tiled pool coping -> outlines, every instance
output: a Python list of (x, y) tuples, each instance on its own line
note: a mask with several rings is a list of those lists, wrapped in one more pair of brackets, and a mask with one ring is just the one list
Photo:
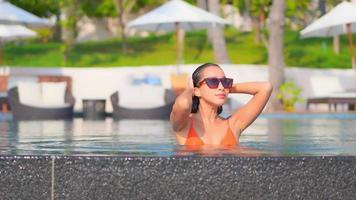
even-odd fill
[(152, 199), (352, 199), (356, 198), (356, 156), (325, 156), (269, 157), (206, 157), (190, 156), (168, 157), (112, 156), (23, 156), (1, 155), (0, 160), (0, 199)]

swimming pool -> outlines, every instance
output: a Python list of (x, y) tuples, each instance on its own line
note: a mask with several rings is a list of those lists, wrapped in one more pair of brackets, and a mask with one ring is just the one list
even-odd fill
[(210, 199), (353, 199), (356, 188), (356, 114), (343, 114), (263, 114), (244, 133), (240, 140), (241, 146), (237, 151), (218, 148), (211, 151), (188, 151), (177, 144), (168, 121), (152, 120), (126, 120), (114, 121), (110, 118), (100, 121), (88, 121), (78, 118), (67, 121), (28, 121), (16, 122), (4, 119), (0, 123), (0, 195), (2, 199)]
[[(177, 145), (175, 137), (168, 121), (160, 120), (125, 120), (115, 121), (110, 118), (100, 121), (88, 121), (81, 118), (75, 118), (71, 120), (35, 121), (23, 121), (17, 122), (10, 120), (1, 120), (0, 125), (0, 154), (7, 155), (108, 155), (172, 156), (181, 154), (184, 147)], [(332, 114), (263, 114), (244, 132), (240, 139), (240, 145), (245, 148), (239, 151), (238, 155), (248, 155), (256, 151), (264, 155), (356, 155), (356, 114), (346, 113), (336, 113)], [(214, 155), (235, 154), (223, 149), (216, 149)], [(184, 151), (185, 155), (194, 155), (199, 153)]]

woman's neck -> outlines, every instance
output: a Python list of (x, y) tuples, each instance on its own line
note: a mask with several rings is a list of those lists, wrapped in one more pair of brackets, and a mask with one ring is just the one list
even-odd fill
[(200, 100), (199, 109), (197, 114), (201, 117), (203, 121), (216, 122), (217, 118), (218, 120), (218, 115), (217, 110), (218, 112), (218, 107), (214, 105), (208, 103), (202, 100)]

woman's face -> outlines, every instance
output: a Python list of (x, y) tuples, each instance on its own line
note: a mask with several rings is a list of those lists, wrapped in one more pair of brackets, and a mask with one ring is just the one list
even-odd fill
[(225, 74), (221, 68), (214, 66), (210, 66), (212, 67), (208, 67), (203, 70), (201, 75), (201, 79), (199, 80), (200, 86), (196, 87), (195, 88), (194, 92), (195, 96), (200, 97), (202, 101), (203, 100), (211, 104), (218, 106), (222, 106), (227, 100), (227, 99), (229, 92), (229, 88), (224, 88), (221, 82), (219, 81), (217, 88), (212, 87), (214, 88), (209, 87), (209, 85), (206, 80), (206, 78), (225, 78)]

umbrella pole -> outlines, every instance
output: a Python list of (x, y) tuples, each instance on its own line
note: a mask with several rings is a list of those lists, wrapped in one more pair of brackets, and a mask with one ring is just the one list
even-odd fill
[(183, 33), (181, 28), (181, 24), (178, 22), (175, 23), (176, 29), (176, 58), (177, 74), (180, 74), (180, 64), (182, 64), (182, 60), (183, 60), (182, 56), (183, 48)]
[(179, 48), (180, 50), (178, 38), (179, 38), (179, 23), (177, 22), (175, 23), (176, 33), (176, 66), (177, 74), (179, 74), (179, 56), (180, 58), (179, 53)]
[(356, 61), (354, 49), (353, 40), (352, 36), (351, 23), (346, 24), (347, 27), (348, 37), (350, 49), (351, 54), (352, 58), (352, 68), (356, 70)]

